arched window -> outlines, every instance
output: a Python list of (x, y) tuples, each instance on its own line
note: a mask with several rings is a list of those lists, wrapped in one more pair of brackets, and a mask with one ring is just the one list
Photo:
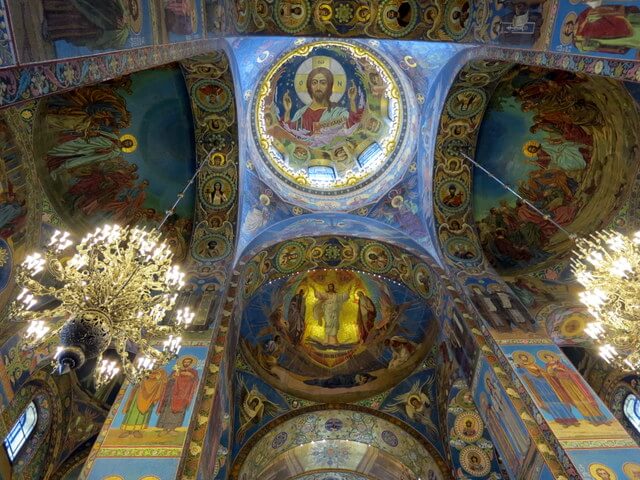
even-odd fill
[(4, 441), (4, 445), (10, 460), (13, 461), (31, 434), (37, 422), (38, 415), (35, 403), (32, 401), (24, 411), (16, 423), (10, 431)]
[(625, 416), (633, 426), (638, 433), (640, 433), (640, 398), (633, 394), (629, 394), (626, 398), (624, 402), (623, 412)]

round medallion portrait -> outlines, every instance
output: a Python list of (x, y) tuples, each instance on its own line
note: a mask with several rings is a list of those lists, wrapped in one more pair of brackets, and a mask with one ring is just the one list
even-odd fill
[(463, 440), (469, 443), (474, 442), (481, 438), (483, 431), (483, 423), (479, 415), (474, 412), (466, 412), (461, 414), (456, 418), (454, 428), (457, 435)]
[(471, 445), (463, 448), (460, 453), (460, 463), (465, 471), (475, 477), (482, 477), (488, 474), (491, 468), (491, 461), (485, 452), (480, 448), (474, 445)]
[(211, 176), (205, 180), (199, 192), (202, 201), (209, 209), (220, 210), (229, 207), (233, 202), (235, 198), (235, 186), (226, 176), (218, 175)]
[(206, 111), (214, 113), (226, 110), (230, 105), (232, 97), (231, 91), (227, 85), (217, 80), (204, 79), (197, 82), (191, 87), (192, 98), (194, 98), (199, 107)]
[(227, 256), (230, 252), (230, 246), (227, 239), (224, 236), (216, 234), (212, 234), (204, 237), (196, 243), (193, 249), (193, 256), (199, 259), (207, 261), (218, 260)]
[(310, 19), (312, 9), (309, 0), (299, 0), (295, 1), (289, 0), (275, 0), (275, 18), (279, 27), (286, 32), (291, 34), (295, 34), (301, 31), (308, 23)]
[(380, 178), (394, 162), (405, 141), (407, 101), (396, 75), (389, 66), (366, 47), (344, 42), (324, 42), (303, 45), (281, 57), (266, 74), (255, 98), (252, 111), (255, 143), (266, 167), (281, 181), (299, 191), (323, 197), (347, 194), (356, 191)]
[(378, 23), (381, 29), (387, 34), (393, 37), (401, 37), (410, 33), (414, 28), (418, 20), (419, 8), (414, 0), (382, 0), (378, 15)]

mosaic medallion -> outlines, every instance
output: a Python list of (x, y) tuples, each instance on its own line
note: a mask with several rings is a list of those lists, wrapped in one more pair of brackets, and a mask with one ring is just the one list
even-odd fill
[(207, 261), (218, 260), (223, 258), (230, 254), (231, 248), (227, 239), (227, 238), (222, 235), (214, 234), (210, 234), (200, 239), (195, 245), (193, 249), (193, 255), (198, 259)]
[(335, 418), (329, 418), (325, 423), (325, 429), (328, 431), (333, 432), (341, 430), (343, 426), (343, 423), (341, 419)]
[(361, 250), (361, 260), (369, 270), (375, 273), (385, 273), (391, 269), (392, 265), (392, 257), (391, 253), (387, 247), (378, 243), (369, 243)]
[(469, 443), (472, 443), (480, 439), (483, 433), (483, 423), (479, 415), (474, 412), (466, 412), (461, 414), (456, 418), (454, 426), (455, 432), (461, 439)]
[(206, 111), (214, 113), (221, 112), (229, 108), (233, 96), (228, 86), (222, 82), (214, 79), (206, 79), (195, 82), (191, 88), (192, 97), (200, 108)]
[(475, 477), (482, 477), (488, 474), (491, 468), (491, 461), (485, 452), (480, 448), (473, 445), (462, 448), (460, 455), (460, 464), (465, 471)]
[(311, 17), (312, 8), (308, 0), (300, 0), (293, 2), (290, 0), (276, 0), (274, 5), (275, 11), (275, 20), (279, 27), (284, 31), (290, 34), (295, 34), (301, 31), (308, 24)]
[(462, 182), (455, 180), (448, 180), (439, 183), (436, 188), (437, 193), (435, 197), (436, 201), (443, 210), (454, 212), (462, 210), (468, 207), (468, 190)]
[(406, 122), (406, 98), (396, 75), (386, 63), (366, 47), (345, 42), (323, 42), (303, 45), (279, 58), (263, 79), (253, 104), (253, 135), (260, 155), (269, 171), (281, 181), (297, 190), (322, 196), (346, 194), (357, 190), (381, 177), (394, 162), (405, 140)]
[(476, 262), (479, 258), (479, 250), (477, 245), (466, 237), (459, 236), (461, 237), (451, 237), (447, 239), (444, 245), (446, 254), (453, 260), (457, 262), (466, 262), (471, 263)]
[(207, 178), (199, 191), (201, 200), (207, 207), (216, 210), (225, 209), (234, 202), (236, 192), (235, 190), (235, 186), (228, 177), (221, 175), (215, 175)]
[(412, 31), (417, 23), (419, 8), (414, 0), (383, 0), (378, 11), (378, 24), (383, 31), (390, 36), (395, 37), (401, 37), (406, 35)]
[(484, 90), (478, 88), (468, 87), (453, 93), (450, 97), (447, 103), (447, 109), (450, 115), (456, 118), (465, 118), (470, 117), (479, 113), (486, 103), (486, 95)]
[(416, 290), (423, 298), (430, 298), (433, 292), (433, 287), (430, 270), (428, 268), (425, 264), (418, 264), (415, 269), (413, 277)]
[(288, 437), (288, 433), (284, 431), (281, 431), (274, 437), (271, 445), (273, 449), (277, 449), (283, 446), (286, 441)]
[(470, 30), (473, 22), (472, 14), (473, 12), (472, 2), (469, 0), (451, 0), (446, 2), (445, 19), (444, 27), (447, 33), (455, 40), (459, 40), (465, 37)]
[(295, 242), (288, 242), (281, 246), (275, 258), (276, 262), (276, 267), (280, 272), (287, 273), (295, 271), (305, 262), (305, 248), (301, 243)]
[(385, 430), (381, 432), (381, 437), (384, 442), (388, 445), (392, 447), (397, 447), (399, 442), (397, 437), (393, 432), (388, 430)]

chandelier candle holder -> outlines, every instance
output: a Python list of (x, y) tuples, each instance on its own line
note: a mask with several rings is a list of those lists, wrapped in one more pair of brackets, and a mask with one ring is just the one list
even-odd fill
[[(86, 236), (75, 246), (70, 258), (67, 252), (72, 245), (68, 234), (56, 231), (44, 254), (37, 253), (28, 256), (17, 273), (16, 282), (23, 288), (13, 306), (14, 317), (30, 322), (23, 341), (26, 348), (32, 348), (53, 335), (59, 334), (61, 344), (54, 358), (61, 374), (82, 366), (87, 359), (98, 358), (100, 364), (102, 353), (112, 344), (119, 354), (123, 372), (129, 381), (136, 382), (149, 370), (166, 363), (179, 351), (181, 339), (178, 335), (192, 322), (194, 314), (188, 308), (177, 310), (174, 324), (166, 325), (162, 323), (175, 305), (180, 290), (184, 284), (184, 274), (172, 262), (173, 254), (166, 243), (160, 241), (160, 231), (110, 225), (105, 225)], [(117, 367), (107, 362), (98, 367), (97, 378), (106, 381), (120, 371)], [(135, 344), (139, 361), (135, 364), (129, 360), (128, 343)], [(156, 349), (147, 339), (167, 338), (161, 350)], [(38, 308), (38, 299), (48, 300), (44, 308)], [(47, 276), (54, 281), (43, 282)]]
[(627, 370), (640, 371), (640, 285), (639, 281), (640, 265), (640, 231), (629, 237), (614, 231), (603, 231), (595, 233), (586, 239), (579, 239), (576, 243), (576, 258), (572, 262), (572, 270), (577, 280), (586, 290), (579, 294), (580, 300), (588, 309), (594, 319), (584, 331), (600, 344), (600, 355), (607, 361)]
[[(137, 383), (152, 370), (169, 362), (180, 351), (181, 335), (192, 322), (195, 315), (188, 307), (179, 309), (172, 315), (180, 291), (184, 284), (184, 273), (172, 263), (173, 253), (161, 237), (161, 229), (207, 162), (203, 160), (158, 227), (149, 230), (132, 226), (105, 225), (88, 234), (75, 245), (68, 232), (55, 231), (45, 251), (28, 255), (17, 271), (16, 282), (21, 289), (11, 307), (11, 315), (16, 319), (29, 322), (22, 342), (23, 348), (32, 348), (58, 334), (61, 343), (52, 359), (57, 370), (61, 375), (78, 368), (90, 359), (96, 359), (95, 382), (97, 388), (112, 380), (121, 370), (129, 383)], [(120, 359), (120, 365), (101, 356), (109, 348), (115, 349)], [(129, 358), (130, 352), (137, 354), (133, 361)], [(160, 341), (162, 348), (155, 348)]]

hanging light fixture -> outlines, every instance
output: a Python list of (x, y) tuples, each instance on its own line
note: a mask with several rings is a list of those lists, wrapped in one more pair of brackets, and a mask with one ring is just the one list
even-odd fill
[[(97, 387), (105, 384), (121, 371), (129, 382), (137, 383), (153, 369), (165, 364), (179, 352), (182, 332), (193, 322), (194, 314), (188, 307), (179, 309), (172, 315), (180, 290), (184, 285), (184, 274), (173, 262), (173, 254), (168, 246), (161, 238), (161, 229), (207, 161), (203, 161), (157, 228), (149, 230), (132, 226), (104, 225), (75, 243), (68, 232), (55, 231), (45, 250), (27, 256), (16, 275), (16, 281), (21, 290), (11, 308), (11, 314), (17, 319), (29, 322), (22, 341), (24, 348), (33, 348), (57, 334), (61, 342), (54, 356), (54, 363), (58, 372), (64, 374), (83, 365), (87, 359), (96, 359), (97, 364), (94, 374)], [(109, 347), (114, 348), (120, 359), (120, 366), (114, 361), (101, 358)], [(132, 362), (129, 358), (130, 352), (137, 354)], [(161, 348), (156, 348), (157, 342), (163, 342)]]
[(599, 346), (599, 354), (606, 361), (626, 370), (640, 371), (640, 231), (629, 237), (614, 231), (600, 231), (593, 234), (588, 238), (578, 238), (560, 225), (548, 214), (542, 211), (461, 150), (460, 155), (481, 170), (546, 220), (551, 223), (576, 243), (571, 264), (576, 281), (586, 288), (578, 296), (594, 319), (584, 330)]
[(607, 361), (628, 370), (640, 370), (640, 286), (638, 275), (640, 271), (640, 232), (636, 232), (633, 236), (626, 236), (614, 231), (600, 231), (585, 239), (578, 239), (576, 246), (576, 258), (572, 262), (572, 269), (577, 281), (586, 289), (578, 295), (580, 300), (588, 309), (594, 319), (584, 331), (600, 344), (600, 355)]

